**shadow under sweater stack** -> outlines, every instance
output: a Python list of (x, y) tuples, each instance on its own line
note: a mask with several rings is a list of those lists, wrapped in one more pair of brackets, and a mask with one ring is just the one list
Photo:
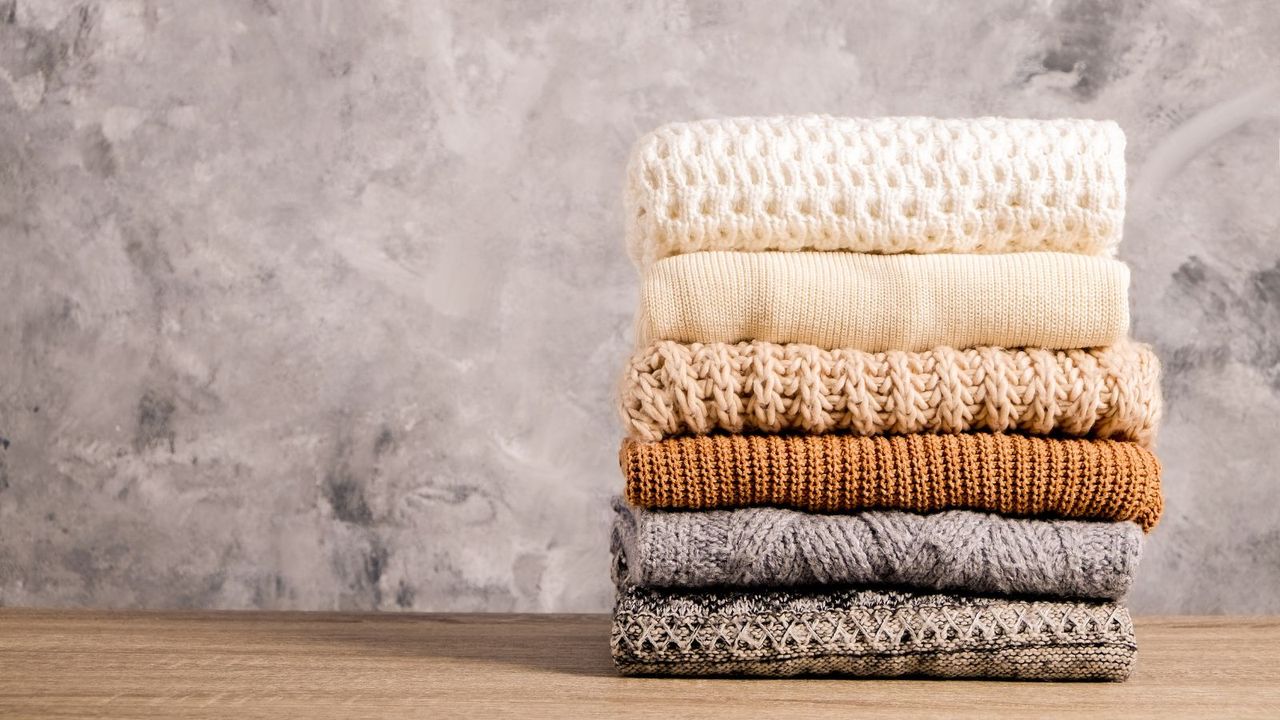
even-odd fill
[(627, 498), (615, 501), (613, 657), (623, 674), (857, 675), (1122, 680), (1131, 670), (1136, 648), (1132, 621), (1119, 601), (1129, 589), (1144, 537), (1161, 515), (1160, 468), (1151, 450), (1160, 408), (1157, 361), (1149, 348), (1128, 339), (1128, 267), (1114, 259), (1124, 215), (1124, 136), (1115, 123), (1075, 120), (889, 118), (868, 120), (813, 117), (708, 120), (665, 126), (639, 140), (628, 167), (628, 251), (643, 275), (636, 350), (619, 391), (628, 435), (620, 452)]

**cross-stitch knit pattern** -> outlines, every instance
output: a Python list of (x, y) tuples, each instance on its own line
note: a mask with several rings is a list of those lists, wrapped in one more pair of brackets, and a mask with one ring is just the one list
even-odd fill
[(772, 507), (698, 512), (650, 511), (629, 506), (616, 497), (612, 541), (615, 583), (657, 587), (792, 587), (808, 585), (887, 585), (928, 590), (951, 590), (977, 594), (1027, 595), (1066, 598), (1116, 599), (1127, 593), (1142, 550), (1142, 531), (1136, 523), (1022, 519), (962, 510), (925, 514), (874, 510), (845, 514), (817, 514)]
[(665, 125), (638, 140), (629, 161), (626, 200), (628, 253), (640, 267), (667, 256), (706, 250), (844, 250), (885, 253), (1058, 251), (1099, 255), (1112, 255), (1121, 238), (1125, 197), (1125, 137), (1116, 123), (1080, 120), (884, 118), (864, 119), (806, 116), (708, 120)]
[(630, 437), (650, 441), (685, 433), (762, 431), (845, 432), (860, 434), (956, 433), (970, 430), (1087, 436), (1152, 443), (1160, 415), (1159, 363), (1149, 347), (1128, 341), (1089, 350), (1006, 349), (989, 347), (959, 350), (944, 346), (921, 352), (892, 351), (876, 353), (845, 349), (827, 351), (812, 345), (759, 342), (688, 344), (662, 340), (635, 353), (626, 369), (620, 389), (620, 409)]
[(956, 435), (910, 435), (862, 437), (843, 435), (720, 435), (671, 438), (655, 442), (624, 441), (620, 456), (629, 503), (649, 509), (704, 510), (768, 505), (820, 512), (844, 512), (863, 509), (887, 509), (926, 512), (953, 509), (979, 510), (1012, 515), (1136, 522), (1150, 531), (1162, 511), (1159, 462), (1152, 453), (1135, 444), (1105, 440), (1056, 439), (1000, 434), (977, 433)]
[(702, 675), (733, 674), (783, 676), (806, 674), (840, 674), (864, 676), (914, 675), (1053, 680), (1124, 680), (1130, 673), (1136, 649), (1133, 624), (1126, 608), (1108, 603), (1025, 601), (950, 595), (842, 589), (816, 593), (784, 591), (736, 591), (686, 592), (625, 588), (619, 591), (610, 640), (615, 664), (622, 674)]
[(1065, 349), (1111, 345), (1127, 336), (1129, 268), (1109, 258), (1045, 252), (986, 255), (876, 255), (841, 252), (702, 252), (665, 258), (645, 270), (637, 328), (638, 348), (661, 339), (683, 342), (736, 342), (753, 340), (872, 351), (893, 350), (923, 351), (940, 346), (966, 347), (989, 346)]

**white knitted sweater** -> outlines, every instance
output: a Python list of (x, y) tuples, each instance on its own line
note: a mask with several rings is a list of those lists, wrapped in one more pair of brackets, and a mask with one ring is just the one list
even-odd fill
[(668, 256), (704, 250), (844, 250), (880, 253), (987, 253), (1053, 251), (1112, 256), (1121, 237), (1125, 197), (1124, 134), (1115, 123), (1086, 120), (960, 119), (904, 118), (856, 119), (804, 116), (710, 120), (665, 125), (638, 140), (630, 160), (626, 193), (627, 242), (630, 255), (640, 268)]

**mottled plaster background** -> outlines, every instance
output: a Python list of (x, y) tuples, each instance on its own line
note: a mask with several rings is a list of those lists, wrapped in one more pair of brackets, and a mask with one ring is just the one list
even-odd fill
[(657, 123), (708, 116), (787, 113), (1078, 116), (1117, 119), (1128, 132), (1132, 199), (1123, 256), (1134, 268), (1134, 334), (1158, 347), (1165, 360), (1168, 413), (1159, 449), (1166, 468), (1167, 516), (1152, 537), (1132, 602), (1140, 612), (1280, 612), (1280, 436), (1280, 7), (1270, 0), (1125, 2), (1063, 1), (529, 3), (374, 1), (0, 0), (0, 604), (60, 606), (575, 611), (607, 609), (606, 498), (620, 487), (610, 389), (626, 351), (637, 280), (622, 250), (620, 188), (628, 144)]

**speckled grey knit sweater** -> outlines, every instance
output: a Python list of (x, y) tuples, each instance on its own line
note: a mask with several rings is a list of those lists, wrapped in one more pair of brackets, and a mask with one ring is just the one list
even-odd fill
[(616, 666), (622, 674), (698, 675), (737, 674), (775, 676), (834, 674), (866, 676), (914, 675), (1055, 680), (1123, 680), (1129, 675), (1136, 650), (1133, 626), (1127, 610), (1112, 603), (1027, 601), (926, 593), (887, 592), (833, 588), (820, 592), (772, 590), (678, 592), (625, 587), (620, 590), (612, 626), (611, 647)]
[(629, 507), (620, 497), (614, 500), (613, 544), (616, 582), (653, 587), (784, 587), (814, 584), (880, 584), (931, 590), (956, 590), (968, 593), (1114, 599), (1126, 594), (1140, 555), (1143, 533), (1136, 523), (1022, 519), (969, 511), (951, 511), (925, 515), (894, 511), (867, 511), (851, 514), (821, 515), (776, 508), (758, 508), (703, 512), (661, 512)]

